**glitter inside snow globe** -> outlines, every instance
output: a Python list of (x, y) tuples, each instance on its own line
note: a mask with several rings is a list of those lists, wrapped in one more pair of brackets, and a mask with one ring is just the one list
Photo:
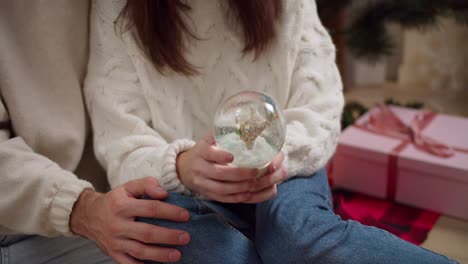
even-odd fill
[(225, 100), (218, 109), (215, 115), (214, 122), (214, 135), (217, 146), (233, 154), (234, 159), (231, 165), (246, 168), (257, 168), (260, 170), (259, 177), (265, 173), (267, 167), (272, 159), (278, 154), (282, 147), (285, 139), (285, 120), (282, 111), (278, 106), (274, 99), (267, 95), (262, 93), (250, 91), (245, 91), (234, 95)]

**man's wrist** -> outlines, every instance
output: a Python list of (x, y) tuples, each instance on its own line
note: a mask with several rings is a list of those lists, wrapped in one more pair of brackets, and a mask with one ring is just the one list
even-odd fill
[(88, 230), (89, 220), (89, 216), (90, 208), (96, 199), (102, 194), (94, 191), (90, 189), (86, 189), (81, 192), (79, 197), (75, 203), (72, 210), (69, 223), (71, 232), (84, 237), (89, 238)]

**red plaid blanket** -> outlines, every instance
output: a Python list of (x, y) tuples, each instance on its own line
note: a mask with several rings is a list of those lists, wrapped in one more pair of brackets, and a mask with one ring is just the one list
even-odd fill
[(418, 245), (425, 241), (429, 232), (438, 219), (440, 214), (435, 212), (419, 209), (364, 195), (342, 190), (333, 190), (334, 210), (339, 215), (345, 220), (351, 219), (359, 222), (365, 225), (374, 226), (388, 231), (400, 237), (405, 240)]

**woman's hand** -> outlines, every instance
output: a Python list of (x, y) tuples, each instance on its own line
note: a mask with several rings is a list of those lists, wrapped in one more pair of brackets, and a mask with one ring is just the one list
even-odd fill
[(258, 203), (272, 198), (276, 196), (277, 190), (277, 184), (278, 184), (287, 179), (287, 171), (283, 163), (284, 155), (281, 151), (271, 162), (268, 167), (265, 175), (258, 179), (256, 184), (252, 192), (252, 197), (248, 200), (244, 201), (244, 203)]
[[(72, 232), (95, 241), (103, 251), (119, 263), (141, 263), (136, 259), (163, 262), (174, 262), (180, 260), (181, 254), (177, 249), (151, 245), (150, 244), (185, 245), (191, 239), (187, 232), (133, 221), (137, 217), (148, 217), (180, 222), (188, 221), (189, 213), (184, 209), (158, 200), (166, 198), (168, 193), (161, 188), (154, 176), (143, 179), (133, 180), (105, 194), (98, 193), (90, 190), (83, 191), (75, 205), (71, 214), (70, 227)], [(149, 200), (137, 199), (144, 194), (156, 200)]]
[(215, 142), (212, 134), (209, 134), (190, 149), (187, 151), (179, 154), (177, 160), (177, 169), (179, 178), (184, 185), (191, 190), (200, 194), (205, 198), (226, 203), (238, 203), (247, 201), (252, 199), (253, 195), (250, 191), (254, 189), (257, 183), (256, 178), (259, 169), (254, 169), (240, 168), (228, 165), (233, 159), (233, 155), (215, 146)]

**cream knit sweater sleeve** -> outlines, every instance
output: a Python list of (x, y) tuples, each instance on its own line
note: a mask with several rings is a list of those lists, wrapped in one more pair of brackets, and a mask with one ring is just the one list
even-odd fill
[(141, 84), (123, 41), (130, 33), (119, 34), (119, 24), (114, 24), (124, 4), (124, 1), (93, 1), (91, 16), (90, 57), (87, 76), (85, 82), (85, 97), (93, 126), (95, 142), (95, 152), (98, 159), (107, 171), (109, 183), (113, 188), (130, 180), (150, 176), (158, 178), (160, 185), (167, 190), (186, 194), (190, 194), (189, 190), (182, 185), (177, 176), (176, 169), (176, 160), (178, 153), (187, 150), (195, 144), (193, 141), (185, 139), (177, 140), (173, 142), (166, 142), (155, 130), (150, 127), (151, 119), (149, 110), (141, 88)]
[(90, 183), (79, 179), (72, 173), (61, 168), (57, 164), (43, 156), (36, 153), (26, 144), (22, 138), (18, 137), (0, 142), (0, 169), (3, 175), (0, 179), (0, 190), (2, 199), (0, 201), (0, 234), (37, 234), (45, 236), (73, 235), (69, 227), (69, 221), (73, 206), (83, 189), (94, 189)]
[(85, 137), (84, 108), (81, 96), (79, 77), (83, 69), (81, 55), (86, 55), (86, 43), (82, 37), (86, 35), (88, 6), (86, 2), (72, 0), (40, 1), (16, 0), (14, 1), (0, 1), (0, 74), (0, 234), (37, 234), (45, 236), (72, 235), (69, 226), (69, 220), (74, 204), (83, 190), (87, 188), (93, 189), (91, 183), (77, 178), (72, 172), (80, 160)]
[(285, 162), (289, 176), (307, 176), (322, 168), (334, 153), (340, 131), (340, 124), (341, 114), (344, 102), (341, 79), (335, 61), (335, 49), (330, 37), (319, 19), (316, 8), (315, 1), (300, 1), (300, 32), (293, 41), (297, 42), (297, 52), (292, 76), (288, 102), (285, 108), (285, 117), (287, 121), (287, 129), (285, 145), (282, 150), (286, 155)]

